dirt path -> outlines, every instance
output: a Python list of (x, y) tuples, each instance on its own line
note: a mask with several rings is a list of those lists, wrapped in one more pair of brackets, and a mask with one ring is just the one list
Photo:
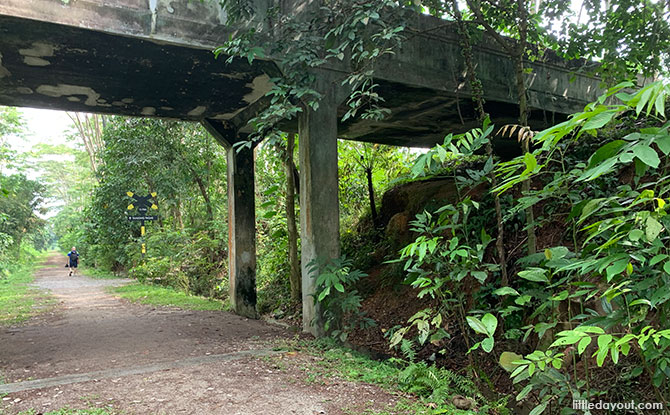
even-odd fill
[(59, 303), (55, 310), (22, 326), (0, 329), (0, 372), (4, 385), (0, 384), (0, 413), (13, 414), (31, 410), (35, 413), (49, 412), (64, 407), (76, 408), (107, 407), (113, 413), (136, 414), (329, 414), (358, 413), (354, 408), (388, 407), (395, 399), (375, 387), (335, 382), (329, 385), (308, 384), (298, 368), (277, 370), (271, 359), (283, 357), (272, 351), (273, 342), (291, 335), (282, 329), (260, 321), (250, 320), (229, 313), (208, 311), (188, 311), (131, 304), (106, 293), (106, 286), (125, 284), (127, 280), (96, 280), (83, 276), (69, 277), (60, 257), (53, 257), (38, 271), (35, 284), (42, 289), (49, 290)]

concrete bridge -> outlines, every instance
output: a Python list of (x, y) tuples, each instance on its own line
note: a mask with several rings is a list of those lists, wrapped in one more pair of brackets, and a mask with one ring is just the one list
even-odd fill
[[(264, 106), (263, 96), (272, 87), (268, 79), (281, 73), (273, 60), (256, 60), (251, 64), (239, 58), (228, 64), (215, 59), (211, 51), (243, 27), (226, 26), (226, 16), (215, 1), (173, 0), (1, 0), (0, 5), (0, 105), (32, 107), (133, 116), (159, 117), (201, 122), (228, 151), (230, 290), (232, 307), (241, 315), (256, 317), (256, 266), (253, 150), (234, 151), (232, 146), (250, 132), (246, 123)], [(338, 121), (346, 110), (343, 102), (348, 94), (339, 83), (346, 76), (339, 67), (322, 67), (317, 87), (325, 96), (317, 111), (304, 110), (296, 125), (286, 127), (300, 133), (301, 226), (304, 329), (320, 335), (319, 312), (313, 306), (314, 282), (305, 267), (315, 257), (339, 257), (339, 212), (337, 196), (337, 138), (411, 146), (429, 146), (441, 141), (447, 133), (471, 128), (475, 121), (456, 32), (446, 21), (419, 14), (412, 17), (402, 51), (378, 64), (376, 80), (392, 114), (383, 121)], [(597, 79), (574, 73), (568, 62), (552, 59), (528, 64), (534, 70), (528, 75), (529, 101), (533, 110), (530, 122), (536, 129), (581, 109), (600, 94)], [(489, 110), (496, 124), (515, 122), (518, 111), (512, 61), (489, 40), (476, 47), (475, 58)], [(261, 17), (245, 24), (263, 30), (263, 13), (277, 0), (254, 0)], [(283, 12), (299, 10), (307, 1), (279, 1)]]

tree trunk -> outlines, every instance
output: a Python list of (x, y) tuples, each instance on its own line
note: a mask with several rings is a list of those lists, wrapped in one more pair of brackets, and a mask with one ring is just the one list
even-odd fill
[(295, 141), (295, 137), (291, 134), (287, 138), (287, 147), (284, 159), (284, 164), (287, 183), (286, 190), (286, 202), (285, 204), (286, 210), (288, 241), (288, 248), (290, 271), (290, 277), (291, 299), (296, 304), (300, 303), (302, 297), (301, 290), (301, 273), (298, 255), (298, 248), (297, 244), (298, 238), (298, 232), (296, 223), (295, 206), (295, 192), (296, 188), (294, 172), (295, 168), (293, 157)]
[[(463, 52), (464, 59), (473, 97), (473, 100), (479, 120), (482, 124), (488, 115), (484, 109), (484, 103), (482, 86), (481, 82), (477, 77), (475, 66), (473, 62), (473, 55), (470, 34), (464, 22), (456, 0), (452, 0), (454, 15), (458, 23)], [(496, 248), (498, 259), (501, 269), (501, 283), (504, 287), (508, 285), (508, 279), (506, 263), (506, 257), (504, 249), (504, 230), (502, 216), (500, 199), (498, 195), (494, 194), (494, 201), (496, 216), (496, 225), (497, 229)], [(489, 175), (492, 189), (497, 187), (497, 178), (493, 170)], [(486, 146), (487, 156), (493, 158), (493, 151), (490, 139)]]
[[(498, 33), (495, 30), (486, 19), (482, 12), (479, 1), (475, 0), (466, 0), (469, 8), (477, 18), (477, 22), (484, 26), (485, 30), (494, 38), (501, 48), (508, 52), (514, 61), (515, 67), (518, 98), (519, 100), (519, 123), (523, 126), (527, 126), (528, 122), (528, 114), (527, 91), (525, 83), (525, 78), (523, 61), (527, 46), (528, 24), (528, 15), (526, 7), (526, 0), (517, 0), (519, 37), (516, 47), (512, 47), (509, 42)], [(528, 253), (532, 254), (536, 252), (536, 241), (533, 212), (532, 207), (525, 210), (526, 218), (528, 238)], [(522, 183), (522, 192), (527, 193), (530, 189), (530, 181), (527, 180)], [(524, 140), (524, 152), (529, 152), (529, 143)]]
[[(529, 109), (527, 99), (527, 90), (525, 82), (525, 78), (524, 57), (526, 50), (528, 23), (526, 4), (526, 0), (518, 0), (517, 4), (519, 16), (519, 40), (516, 53), (514, 57), (516, 72), (516, 78), (519, 106), (519, 123), (523, 126), (528, 126)], [(537, 246), (534, 221), (534, 214), (532, 206), (525, 209), (526, 219), (526, 223), (528, 239), (527, 243), (528, 255), (536, 254)], [(529, 179), (522, 182), (522, 192), (525, 196), (531, 191), (531, 183)], [(530, 149), (529, 138), (523, 139), (523, 152), (528, 153)]]
[(174, 213), (175, 220), (176, 226), (177, 224), (178, 229), (182, 230), (184, 228), (182, 215), (181, 212), (181, 203), (179, 199), (177, 199), (175, 204), (173, 213)]
[(365, 169), (367, 177), (368, 190), (369, 196), (369, 200), (371, 211), (372, 219), (375, 227), (379, 226), (378, 225), (378, 216), (376, 208), (375, 199), (375, 195), (373, 183), (372, 178), (372, 167), (366, 167)]
[(103, 132), (106, 122), (104, 116), (95, 114), (67, 113), (75, 125), (84, 144), (90, 161), (93, 173), (97, 172), (99, 168), (99, 156), (100, 152), (104, 146), (103, 136)]
[(207, 189), (201, 177), (196, 173), (194, 169), (190, 169), (195, 181), (197, 184), (205, 202), (206, 211), (209, 224), (213, 222), (214, 218), (213, 211), (210, 198), (208, 194)]

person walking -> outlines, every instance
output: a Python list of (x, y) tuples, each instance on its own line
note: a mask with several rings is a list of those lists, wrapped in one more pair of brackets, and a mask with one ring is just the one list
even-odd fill
[(76, 273), (78, 265), (79, 255), (75, 247), (72, 247), (71, 251), (67, 254), (69, 258), (69, 260), (68, 265), (70, 269), (69, 276), (76, 275)]

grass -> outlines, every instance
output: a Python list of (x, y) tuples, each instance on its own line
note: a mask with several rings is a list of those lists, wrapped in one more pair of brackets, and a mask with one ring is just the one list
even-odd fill
[[(393, 415), (397, 414), (430, 415), (442, 414), (457, 415), (471, 415), (476, 413), (489, 414), (510, 414), (504, 407), (505, 398), (498, 401), (480, 401), (480, 412), (456, 409), (451, 402), (450, 396), (464, 393), (455, 388), (448, 390), (447, 398), (438, 400), (415, 395), (406, 384), (401, 384), (400, 380), (408, 367), (408, 363), (397, 359), (375, 360), (366, 355), (341, 346), (331, 339), (326, 338), (313, 341), (288, 340), (278, 344), (277, 350), (289, 350), (310, 355), (317, 358), (304, 364), (300, 368), (304, 373), (304, 379), (305, 383), (322, 384), (327, 384), (329, 378), (340, 379), (358, 383), (375, 384), (390, 393), (399, 397), (394, 407), (383, 410), (378, 410), (371, 408), (363, 410), (359, 408), (342, 408), (346, 414), (357, 415)], [(273, 356), (269, 356), (265, 359), (273, 359), (278, 369), (285, 370), (280, 360)]]
[(329, 339), (323, 339), (315, 341), (303, 343), (304, 351), (319, 358), (308, 371), (307, 382), (318, 382), (324, 378), (336, 377), (352, 381), (377, 384), (388, 390), (397, 387), (396, 377), (402, 368), (392, 360), (380, 361), (374, 360), (358, 352), (338, 346), (335, 342)]
[(43, 293), (29, 285), (34, 280), (33, 273), (36, 265), (19, 265), (11, 269), (4, 278), (0, 274), (0, 326), (6, 326), (16, 324), (27, 320), (40, 312), (44, 312), (48, 310), (48, 306), (51, 302), (50, 298)]
[(139, 283), (136, 283), (118, 287), (112, 287), (110, 290), (114, 293), (118, 294), (122, 297), (131, 301), (143, 304), (163, 306), (169, 306), (191, 310), (223, 310), (227, 309), (226, 305), (221, 301), (192, 295), (169, 288), (154, 285)]
[(78, 273), (94, 279), (113, 279), (124, 278), (123, 276), (117, 275), (110, 271), (102, 270), (98, 268), (88, 267), (79, 265)]

